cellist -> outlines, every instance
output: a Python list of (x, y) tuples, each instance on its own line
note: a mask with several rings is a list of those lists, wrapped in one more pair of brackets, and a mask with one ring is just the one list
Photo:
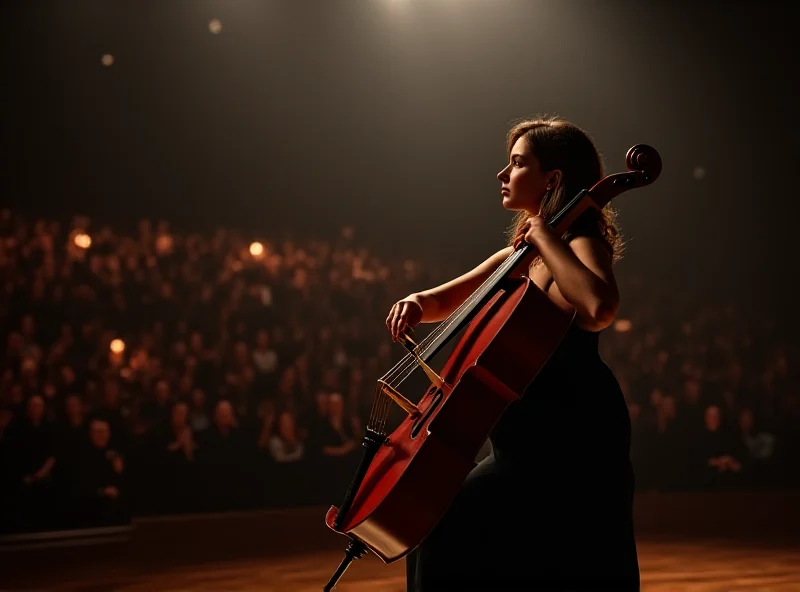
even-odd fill
[(504, 208), (518, 213), (509, 234), (509, 245), (467, 273), (444, 284), (403, 298), (392, 307), (385, 322), (395, 341), (419, 322), (438, 322), (448, 317), (525, 240), (539, 252), (528, 270), (530, 280), (560, 307), (577, 312), (568, 334), (520, 399), (508, 408), (490, 435), (492, 453), (474, 468), (438, 525), (406, 559), (408, 591), (419, 592), (455, 590), (613, 590), (617, 592), (640, 590), (640, 577), (632, 514), (634, 479), (630, 458), (630, 420), (623, 394), (615, 376), (598, 352), (599, 335), (613, 322), (619, 306), (619, 294), (612, 267), (620, 257), (623, 244), (610, 203), (601, 210), (588, 209), (559, 237), (545, 222), (580, 191), (592, 186), (604, 176), (603, 160), (589, 134), (561, 117), (544, 117), (518, 123), (506, 134), (508, 163), (498, 174)]

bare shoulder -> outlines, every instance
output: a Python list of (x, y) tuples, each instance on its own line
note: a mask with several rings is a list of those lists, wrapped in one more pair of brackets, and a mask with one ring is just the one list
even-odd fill
[(616, 285), (613, 267), (613, 256), (605, 242), (600, 238), (580, 236), (570, 240), (569, 245), (572, 250), (581, 261), (587, 267), (607, 283), (612, 285)]
[[(582, 316), (579, 311), (576, 317), (576, 325), (590, 331), (600, 331), (611, 323), (619, 306), (620, 299), (613, 269), (613, 256), (603, 239), (581, 236), (573, 239), (569, 242), (569, 246), (576, 256), (605, 286), (603, 290), (603, 302), (606, 309), (613, 312), (601, 321), (589, 316)], [(564, 296), (556, 283), (552, 282), (547, 290), (548, 295), (554, 303), (566, 311), (571, 311), (573, 307)]]

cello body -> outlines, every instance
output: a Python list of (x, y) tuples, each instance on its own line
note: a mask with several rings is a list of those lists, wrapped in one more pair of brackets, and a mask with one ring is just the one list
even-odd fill
[(418, 546), (442, 517), (469, 473), (475, 466), (474, 460), (497, 422), (510, 404), (520, 397), (556, 349), (574, 320), (575, 312), (567, 312), (556, 305), (526, 276), (505, 279), (501, 289), (484, 305), (468, 326), (440, 374), (446, 383), (440, 388), (433, 383), (418, 402), (420, 416), (406, 418), (385, 440), (375, 455), (343, 521), (336, 527), (337, 506), (333, 506), (327, 511), (326, 523), (331, 530), (357, 538), (386, 563), (396, 561)]

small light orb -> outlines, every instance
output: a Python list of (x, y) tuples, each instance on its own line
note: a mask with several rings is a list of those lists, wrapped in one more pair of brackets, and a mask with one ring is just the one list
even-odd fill
[(74, 242), (77, 247), (84, 249), (88, 249), (92, 243), (91, 239), (88, 234), (82, 233), (77, 233), (74, 238)]
[(619, 333), (624, 333), (630, 331), (632, 327), (632, 322), (627, 319), (617, 319), (614, 324), (614, 330)]

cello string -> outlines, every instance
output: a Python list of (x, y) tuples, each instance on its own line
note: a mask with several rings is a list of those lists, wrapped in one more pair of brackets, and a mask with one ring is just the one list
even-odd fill
[[(499, 275), (505, 275), (518, 261), (519, 257), (515, 257), (513, 252), (484, 283), (481, 288), (477, 290), (449, 317), (432, 331), (430, 335), (417, 346), (417, 355), (422, 355), (429, 350), (435, 340), (443, 333), (448, 330), (455, 324), (460, 322), (462, 314), (486, 295)], [(388, 383), (395, 387), (401, 385), (416, 368), (418, 364), (414, 356), (409, 353), (395, 367), (388, 375)]]
[[(519, 259), (519, 251), (515, 251), (485, 280), (481, 287), (472, 294), (446, 319), (441, 323), (424, 339), (417, 346), (417, 355), (422, 356), (432, 347), (434, 342), (446, 331), (459, 321), (459, 317), (469, 308), (486, 295), (491, 286), (500, 276), (504, 275), (515, 266)], [(369, 422), (379, 434), (383, 434), (391, 408), (392, 401), (379, 386), (374, 399)], [(413, 371), (418, 365), (415, 357), (408, 353), (386, 375), (388, 384), (394, 387), (399, 386)]]
[(393, 404), (393, 402), (391, 398), (384, 394), (382, 399), (383, 403), (383, 411), (381, 416), (380, 429), (380, 433), (385, 433), (388, 420)]
[[(417, 354), (421, 356), (429, 350), (435, 340), (443, 333), (456, 323), (460, 314), (474, 303), (485, 295), (484, 287), (495, 280), (496, 275), (502, 274), (505, 261), (484, 283), (477, 291), (472, 294), (446, 319), (435, 328), (425, 339), (421, 341), (417, 348)], [(417, 363), (414, 357), (409, 352), (389, 373), (393, 381), (396, 376), (404, 373), (410, 368), (416, 367)]]
[[(472, 294), (446, 319), (435, 328), (417, 347), (417, 355), (422, 356), (432, 347), (434, 341), (442, 334), (460, 321), (459, 317), (466, 311), (486, 295), (498, 277), (504, 275), (514, 267), (520, 258), (515, 256), (520, 252), (515, 250), (479, 288)], [(395, 387), (401, 384), (418, 365), (416, 359), (409, 353), (387, 374), (389, 378), (388, 383)]]
[(379, 387), (374, 397), (367, 426), (368, 429), (372, 429), (377, 426), (379, 404), (381, 399), (382, 392)]

